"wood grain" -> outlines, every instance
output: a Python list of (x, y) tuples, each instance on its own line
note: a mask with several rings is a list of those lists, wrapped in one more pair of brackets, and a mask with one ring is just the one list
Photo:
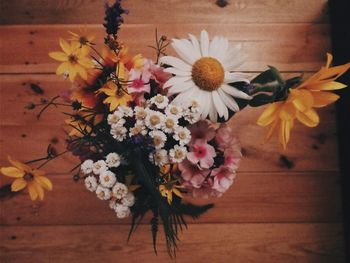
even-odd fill
[[(312, 224), (224, 224), (214, 225), (210, 224), (196, 225), (190, 225), (188, 230), (183, 232), (180, 236), (182, 243), (175, 262), (191, 263), (196, 262), (230, 262), (263, 263), (275, 262), (292, 263), (336, 263), (345, 262), (343, 248), (342, 226), (338, 224), (324, 224), (314, 223)], [(33, 262), (131, 262), (160, 262), (172, 262), (164, 250), (164, 240), (160, 238), (158, 247), (159, 252), (157, 257), (150, 249), (151, 245), (151, 240), (148, 226), (140, 226), (129, 244), (125, 244), (129, 227), (118, 225), (99, 226), (90, 226), (6, 227), (2, 227), (0, 260), (5, 263), (18, 262), (26, 263)]]
[[(229, 1), (229, 5), (224, 8), (220, 8), (215, 4), (215, 0), (164, 0), (160, 1), (154, 0), (147, 0), (147, 4), (142, 0), (124, 0), (123, 5), (130, 11), (130, 15), (126, 16), (125, 20), (127, 24), (133, 24), (158, 23), (167, 24), (190, 23), (220, 23), (224, 24), (233, 23), (292, 23), (311, 22), (315, 23), (328, 21), (327, 0), (310, 0), (306, 1), (300, 0), (279, 1), (273, 0), (249, 0)], [(100, 1), (92, 0), (42, 0), (38, 1), (22, 0), (6, 0), (1, 1), (0, 24), (102, 24), (104, 13), (104, 8)], [(198, 15), (193, 15), (194, 10)], [(109, 0), (110, 3), (114, 1)]]
[[(223, 197), (215, 199), (199, 199), (193, 200), (187, 196), (186, 200), (201, 204), (213, 202), (216, 207), (194, 222), (199, 223), (218, 223), (279, 222), (338, 222), (342, 219), (340, 196), (339, 173), (331, 172), (280, 172), (276, 173), (268, 172), (243, 172), (238, 174), (232, 187)], [(25, 191), (15, 197), (1, 201), (2, 210), (7, 212), (0, 216), (0, 225), (58, 225), (113, 224), (117, 223), (124, 224), (129, 224), (131, 219), (121, 220), (117, 219), (115, 214), (108, 206), (108, 202), (99, 200), (94, 193), (88, 192), (85, 188), (82, 181), (74, 182), (71, 175), (63, 174), (50, 176), (54, 185), (54, 191), (46, 193), (45, 202), (32, 202)], [(143, 222), (147, 224), (149, 220), (148, 216)]]
[[(242, 42), (242, 55), (246, 56), (246, 62), (236, 70), (251, 71), (264, 71), (268, 65), (273, 65), (282, 71), (316, 71), (324, 64), (326, 52), (330, 51), (330, 43), (328, 35), (328, 24), (243, 24), (227, 25), (223, 27), (219, 24), (158, 24), (125, 25), (122, 30), (120, 37), (130, 48), (134, 54), (140, 53), (149, 58), (154, 58), (154, 51), (147, 45), (154, 45), (155, 28), (158, 28), (159, 34), (165, 34), (170, 38), (182, 38), (187, 37), (187, 33), (191, 32), (198, 36), (202, 29), (206, 29), (211, 35), (218, 34), (217, 30), (220, 28), (220, 35), (225, 36), (233, 43)], [(42, 25), (35, 25), (31, 26), (0, 26), (0, 33), (2, 37), (0, 44), (0, 73), (41, 73), (54, 72), (58, 64), (48, 56), (48, 52), (59, 50), (58, 40), (60, 37), (69, 38), (68, 30), (77, 31), (82, 26), (65, 25), (52, 26)], [(96, 33), (97, 39), (97, 44), (102, 44), (104, 32), (101, 26), (92, 25), (87, 28)], [(170, 47), (169, 54), (174, 54)]]

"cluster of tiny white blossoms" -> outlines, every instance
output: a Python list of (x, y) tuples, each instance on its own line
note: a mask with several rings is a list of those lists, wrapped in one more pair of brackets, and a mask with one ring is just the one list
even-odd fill
[(200, 120), (200, 112), (199, 105), (196, 101), (192, 101), (189, 105), (180, 106), (169, 103), (168, 97), (159, 94), (147, 100), (142, 106), (137, 106), (133, 108), (126, 106), (120, 106), (112, 113), (108, 117), (108, 124), (111, 125), (111, 134), (113, 138), (120, 142), (137, 135), (148, 136), (153, 139), (153, 144), (155, 151), (150, 154), (150, 160), (156, 165), (160, 167), (168, 163), (180, 163), (185, 159), (187, 152), (187, 145), (191, 139), (191, 132), (184, 126), (195, 123)]
[(109, 169), (119, 167), (121, 162), (121, 157), (116, 153), (109, 153), (104, 160), (99, 160), (95, 162), (89, 159), (84, 161), (81, 165), (81, 171), (85, 176), (85, 185), (88, 190), (96, 193), (97, 197), (102, 200), (110, 200), (110, 208), (114, 210), (118, 218), (124, 218), (130, 216), (130, 207), (134, 206), (135, 199), (134, 194), (128, 190), (128, 188), (125, 184), (118, 182), (115, 174)]

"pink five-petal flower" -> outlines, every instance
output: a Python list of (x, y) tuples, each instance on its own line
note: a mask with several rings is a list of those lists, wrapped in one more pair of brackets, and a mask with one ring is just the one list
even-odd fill
[(187, 159), (194, 164), (195, 164), (199, 163), (200, 167), (205, 169), (209, 169), (214, 163), (214, 157), (216, 157), (216, 153), (214, 147), (208, 144), (206, 140), (207, 139), (196, 139), (190, 148), (190, 152), (187, 153)]
[(146, 71), (142, 72), (138, 70), (134, 69), (131, 69), (129, 73), (129, 78), (128, 89), (129, 93), (138, 93), (145, 92), (149, 93), (150, 91), (150, 86), (149, 82), (151, 75), (150, 73)]
[(224, 153), (224, 165), (228, 167), (230, 169), (234, 171), (236, 171), (238, 168), (239, 167), (242, 155), (241, 152), (234, 149), (227, 149)]
[(206, 178), (210, 172), (210, 170), (204, 169), (199, 169), (198, 165), (195, 165), (190, 162), (191, 161), (185, 160), (179, 164), (179, 169), (181, 172), (181, 176), (184, 182), (184, 186), (189, 189), (196, 188), (200, 188), (206, 179)]
[(235, 177), (235, 173), (232, 170), (225, 166), (221, 166), (218, 168), (212, 170), (211, 176), (214, 176), (214, 183), (212, 188), (215, 190), (216, 190), (221, 193), (223, 193), (227, 191), (228, 189), (232, 184)]
[(152, 76), (152, 77), (160, 86), (162, 88), (165, 82), (171, 78), (172, 76), (170, 73), (164, 72), (164, 68), (159, 66), (155, 64), (151, 61), (150, 62), (150, 72)]
[(194, 143), (195, 140), (200, 139), (205, 139), (208, 141), (212, 140), (215, 136), (215, 129), (209, 125), (209, 121), (205, 120), (201, 120), (190, 126), (190, 129), (192, 138), (191, 143)]
[(233, 135), (233, 131), (231, 127), (225, 123), (226, 124), (221, 124), (219, 128), (216, 133), (215, 140), (217, 142), (219, 149), (223, 151), (227, 148), (236, 147), (238, 146), (240, 149), (240, 145), (237, 137)]

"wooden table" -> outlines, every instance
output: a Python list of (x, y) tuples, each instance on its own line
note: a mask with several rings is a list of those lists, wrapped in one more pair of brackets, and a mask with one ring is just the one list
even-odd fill
[[(240, 136), (244, 150), (244, 158), (235, 184), (222, 198), (214, 200), (216, 207), (197, 221), (192, 221), (181, 236), (180, 250), (176, 262), (299, 262), (344, 262), (342, 218), (337, 150), (337, 136), (334, 107), (329, 107), (320, 111), (321, 123), (316, 129), (310, 129), (298, 124), (294, 129), (288, 150), (284, 151), (279, 147), (276, 140), (263, 144), (265, 130), (254, 123), (262, 109), (248, 109), (234, 117), (230, 123)], [(218, 7), (213, 0), (147, 0), (126, 0), (125, 5), (130, 11), (120, 37), (135, 52), (154, 58), (152, 50), (146, 47), (153, 44), (155, 30), (170, 37), (184, 37), (190, 32), (198, 35), (201, 29), (207, 29), (211, 36), (218, 34), (229, 38), (231, 42), (242, 42), (244, 52), (248, 55), (247, 60), (240, 70), (255, 74), (266, 69), (266, 65), (273, 65), (279, 68), (286, 77), (304, 72), (306, 77), (317, 70), (325, 62), (325, 53), (331, 50), (326, 0), (293, 0), (285, 1), (263, 0), (231, 0), (225, 8)], [(58, 150), (64, 149), (64, 133), (61, 124), (64, 117), (54, 110), (47, 112), (40, 121), (35, 120), (35, 112), (23, 108), (29, 102), (38, 102), (42, 98), (50, 98), (70, 84), (54, 74), (56, 63), (48, 57), (47, 52), (58, 49), (58, 37), (68, 37), (68, 30), (76, 31), (83, 23), (97, 35), (101, 45), (103, 30), (100, 24), (103, 18), (102, 1), (84, 0), (43, 0), (39, 1), (19, 0), (3, 0), (1, 4), (0, 51), (1, 111), (0, 165), (6, 165), (6, 154), (24, 161), (44, 155), (49, 142)], [(66, 156), (46, 167), (54, 184), (54, 191), (47, 194), (44, 202), (31, 202), (26, 193), (1, 201), (1, 229), (0, 262), (172, 262), (165, 251), (163, 239), (160, 240), (158, 257), (153, 254), (147, 217), (133, 237), (130, 244), (126, 243), (130, 220), (118, 220), (107, 205), (85, 190), (81, 182), (74, 182), (68, 171), (77, 161), (70, 156)], [(31, 88), (31, 84), (36, 84), (43, 88), (45, 94), (36, 94)], [(1, 184), (8, 182), (7, 178), (1, 177)]]

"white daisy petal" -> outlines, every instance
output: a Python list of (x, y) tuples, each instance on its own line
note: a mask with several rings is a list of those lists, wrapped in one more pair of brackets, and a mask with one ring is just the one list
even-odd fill
[(250, 100), (252, 97), (245, 93), (241, 91), (234, 87), (230, 86), (226, 84), (223, 84), (220, 88), (228, 94), (234, 97), (243, 99)]
[(178, 93), (183, 92), (193, 87), (195, 87), (195, 85), (191, 79), (190, 81), (179, 83), (181, 84), (177, 84), (173, 85), (170, 89), (169, 87), (169, 94), (174, 94)]
[(212, 122), (217, 122), (217, 112), (215, 108), (214, 102), (212, 97), (210, 93), (210, 100), (209, 113), (209, 117)]
[(165, 89), (177, 84), (180, 84), (181, 86), (182, 83), (187, 81), (191, 79), (191, 76), (182, 76), (184, 77), (179, 76), (175, 76), (171, 78), (164, 83), (163, 88)]
[(192, 69), (192, 67), (184, 62), (180, 59), (172, 56), (164, 56), (160, 58), (160, 62), (164, 64), (166, 64), (174, 67), (183, 71), (191, 71)]
[(201, 52), (198, 40), (197, 39), (194, 35), (190, 34), (189, 33), (189, 37), (192, 43), (195, 57), (196, 57), (196, 60), (200, 59), (201, 55)]
[(193, 51), (186, 48), (187, 46), (186, 41), (189, 41), (187, 40), (183, 40), (173, 39), (172, 46), (179, 56), (185, 61), (189, 64), (192, 65), (196, 60), (195, 56), (190, 52)]
[(172, 102), (172, 104), (177, 105), (182, 105), (187, 103), (191, 97), (194, 92), (199, 89), (196, 87), (194, 87), (190, 89), (185, 91), (186, 92), (181, 93), (175, 97), (175, 98)]
[(226, 106), (221, 99), (217, 91), (213, 91), (212, 94), (213, 101), (216, 109), (220, 117), (224, 117), (225, 120), (229, 119), (228, 118), (228, 111)]
[(225, 83), (240, 82), (244, 82), (248, 83), (250, 82), (248, 78), (249, 74), (242, 73), (230, 72), (225, 72), (225, 77), (224, 81)]
[(167, 72), (175, 75), (184, 76), (191, 76), (191, 71), (185, 71), (175, 68), (168, 68), (164, 69), (164, 72)]
[(230, 96), (220, 89), (219, 88), (218, 92), (222, 100), (229, 109), (235, 112), (239, 111), (239, 107), (236, 101)]
[(243, 64), (246, 60), (246, 58), (242, 55), (238, 58), (232, 59), (232, 60), (223, 64), (225, 68), (225, 70), (230, 71), (234, 70)]
[(200, 40), (201, 52), (203, 57), (207, 57), (209, 54), (209, 37), (207, 31), (203, 30), (201, 31)]
[(211, 101), (210, 94), (210, 92), (205, 91), (201, 91), (200, 93), (202, 98), (203, 99), (199, 100), (200, 104), (204, 106), (201, 106), (201, 118), (203, 119), (207, 118), (207, 117), (209, 113)]

